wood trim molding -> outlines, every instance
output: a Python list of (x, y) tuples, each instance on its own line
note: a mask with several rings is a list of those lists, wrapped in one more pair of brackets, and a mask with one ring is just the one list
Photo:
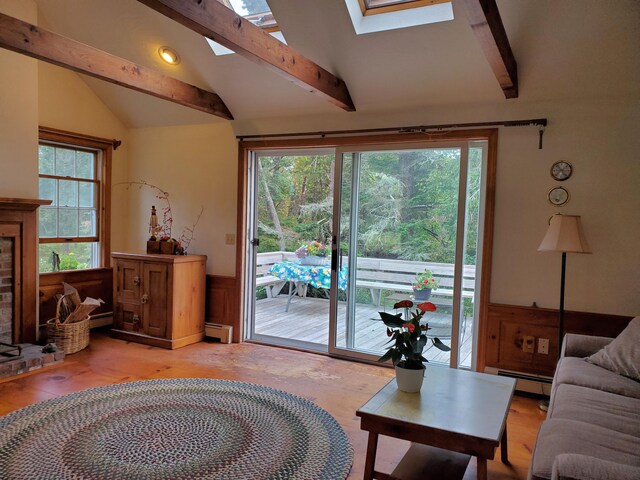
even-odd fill
[(209, 38), (242, 56), (250, 60), (268, 68), (304, 89), (321, 97), (346, 111), (355, 111), (355, 107), (349, 93), (345, 82), (288, 46), (281, 42), (216, 0), (137, 0), (199, 34)]
[(495, 0), (454, 0), (454, 2), (465, 10), (471, 27), (482, 50), (507, 99), (518, 98), (517, 63), (514, 56)]
[(199, 88), (137, 64), (18, 19), (0, 13), (0, 47), (112, 83), (230, 120), (234, 118), (219, 96), (213, 93)]
[(240, 322), (241, 317), (238, 313), (237, 307), (239, 303), (236, 297), (236, 278), (223, 276), (206, 275), (205, 306), (205, 322), (233, 326), (233, 342), (240, 343), (243, 338), (242, 326)]
[[(486, 366), (540, 375), (553, 376), (558, 356), (558, 310), (533, 307), (499, 304), (489, 304), (487, 321)], [(632, 317), (587, 312), (565, 311), (565, 333), (574, 333), (610, 337), (615, 337), (626, 327)], [(549, 339), (549, 354), (538, 353), (539, 338)], [(534, 337), (533, 352), (530, 353), (523, 351), (524, 336)]]
[[(487, 156), (487, 169), (482, 256), (480, 260), (482, 266), (481, 287), (481, 294), (479, 298), (479, 314), (477, 362), (477, 371), (483, 371), (485, 364), (488, 310), (490, 295), (495, 203), (497, 160), (498, 128), (473, 130), (456, 130), (437, 135), (426, 133), (370, 135), (366, 136), (306, 139), (277, 139), (240, 142), (238, 152), (238, 195), (237, 199), (238, 209), (237, 217), (236, 276), (237, 281), (235, 296), (238, 306), (238, 329), (244, 328), (244, 307), (243, 298), (246, 280), (245, 275), (246, 228), (248, 211), (246, 199), (248, 184), (247, 174), (248, 170), (249, 154), (250, 150), (325, 147), (335, 147), (349, 145), (399, 144), (450, 141), (463, 141), (484, 140), (488, 141)], [(236, 329), (234, 324), (234, 342), (236, 337)]]
[(367, 7), (365, 0), (358, 0), (363, 16), (389, 13), (408, 9), (417, 8), (438, 4), (450, 2), (452, 0), (414, 0), (410, 2), (394, 4), (391, 5)]

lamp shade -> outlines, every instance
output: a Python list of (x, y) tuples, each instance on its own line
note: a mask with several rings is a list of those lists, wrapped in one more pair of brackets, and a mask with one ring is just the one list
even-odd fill
[(555, 214), (551, 219), (545, 236), (537, 250), (540, 251), (547, 251), (577, 253), (592, 253), (586, 240), (582, 226), (580, 216)]

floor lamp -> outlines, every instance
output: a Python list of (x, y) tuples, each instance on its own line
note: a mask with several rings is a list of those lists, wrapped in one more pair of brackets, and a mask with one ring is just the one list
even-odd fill
[[(548, 230), (537, 251), (548, 252), (562, 252), (560, 297), (559, 318), (558, 331), (558, 358), (560, 357), (562, 344), (564, 335), (564, 301), (565, 289), (566, 253), (591, 253), (590, 249), (586, 241), (580, 218), (580, 216), (556, 214), (550, 218)], [(548, 407), (548, 400), (545, 404), (541, 403), (539, 408), (546, 410), (545, 406)]]

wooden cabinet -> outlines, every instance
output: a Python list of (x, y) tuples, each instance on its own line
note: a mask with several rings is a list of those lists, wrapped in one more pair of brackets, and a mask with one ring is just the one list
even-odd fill
[(205, 297), (206, 256), (196, 255), (183, 256), (167, 255), (151, 255), (120, 253), (113, 253), (114, 283), (114, 317), (112, 335), (117, 338), (165, 348), (173, 349), (197, 342), (204, 338), (204, 319)]

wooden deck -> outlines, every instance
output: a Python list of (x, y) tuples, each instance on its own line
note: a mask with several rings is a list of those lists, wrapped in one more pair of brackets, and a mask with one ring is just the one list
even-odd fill
[[(288, 313), (286, 311), (287, 295), (280, 295), (274, 298), (268, 298), (256, 301), (255, 334), (297, 340), (327, 346), (329, 331), (329, 301), (325, 299), (293, 296)], [(359, 350), (378, 355), (385, 351), (387, 342), (386, 327), (379, 319), (378, 311), (382, 308), (373, 305), (357, 304), (356, 311), (355, 346)], [(451, 327), (450, 315), (434, 312), (425, 314), (431, 328), (428, 335), (439, 337), (445, 344), (450, 345)], [(470, 367), (472, 351), (472, 321), (468, 319), (465, 326), (460, 353), (460, 365)], [(449, 363), (449, 352), (443, 352), (429, 344), (425, 352), (425, 357), (431, 362)], [(345, 347), (345, 302), (340, 302), (338, 320), (338, 346)]]

